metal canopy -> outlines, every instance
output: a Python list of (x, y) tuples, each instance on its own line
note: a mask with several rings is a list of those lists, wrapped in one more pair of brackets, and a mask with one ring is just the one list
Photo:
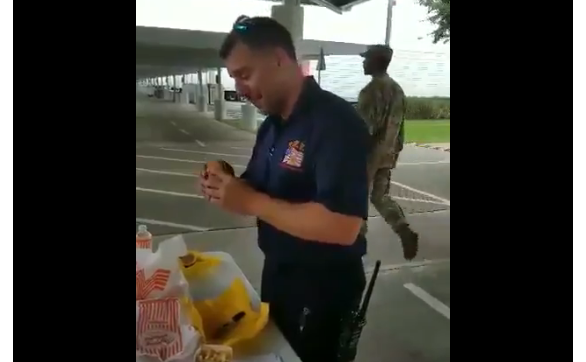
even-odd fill
[[(227, 33), (164, 28), (146, 27), (136, 26), (136, 78), (150, 77), (174, 74), (184, 74), (195, 73), (198, 69), (222, 67), (224, 63), (219, 56), (219, 48)], [(331, 55), (355, 55), (365, 50), (366, 46), (361, 44), (304, 39), (298, 44), (300, 53), (305, 60), (314, 59), (319, 59), (321, 52), (324, 56)]]

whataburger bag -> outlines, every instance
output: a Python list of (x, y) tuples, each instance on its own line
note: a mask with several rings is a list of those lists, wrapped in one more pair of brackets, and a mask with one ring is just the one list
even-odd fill
[(158, 251), (154, 253), (149, 249), (136, 249), (136, 350), (137, 362), (173, 361), (180, 362), (186, 361), (193, 362), (196, 351), (204, 338), (201, 317), (193, 305), (189, 293), (189, 286), (181, 271), (179, 257), (188, 253), (182, 236), (177, 236), (159, 244)]
[(181, 301), (177, 298), (167, 298), (136, 301), (136, 362), (147, 362), (172, 361), (179, 362), (193, 362), (200, 345), (200, 336), (183, 310)]
[(189, 288), (188, 284), (180, 270), (179, 257), (187, 254), (187, 249), (182, 236), (177, 236), (160, 243), (156, 253), (149, 249), (141, 248), (136, 248), (136, 300), (154, 299), (168, 297), (181, 297), (189, 295)]

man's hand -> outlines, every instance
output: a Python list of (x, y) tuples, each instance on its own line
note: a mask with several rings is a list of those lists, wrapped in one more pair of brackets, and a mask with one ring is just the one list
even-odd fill
[(256, 191), (245, 182), (236, 177), (223, 172), (209, 169), (207, 173), (207, 179), (202, 179), (201, 183), (202, 187), (202, 192), (208, 200), (224, 209), (238, 214), (249, 215), (253, 214), (254, 207), (261, 194)]
[(202, 169), (199, 174), (200, 185), (200, 189), (201, 193), (205, 195), (208, 201), (210, 201), (210, 197), (205, 194), (205, 190), (203, 185), (203, 181), (207, 180), (211, 172), (216, 174), (221, 173), (227, 173), (228, 175), (235, 176), (234, 168), (230, 164), (223, 160), (219, 160), (215, 161), (210, 161), (206, 163)]
[(218, 160), (216, 161), (210, 161), (205, 164), (201, 174), (205, 178), (208, 172), (210, 171), (217, 172), (215, 173), (221, 172), (226, 173), (233, 176), (235, 175), (234, 167), (227, 162), (223, 160)]

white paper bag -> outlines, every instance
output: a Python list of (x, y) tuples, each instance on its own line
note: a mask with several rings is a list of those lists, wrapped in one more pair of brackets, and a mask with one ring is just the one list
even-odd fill
[(168, 298), (164, 299), (153, 299), (136, 301), (136, 362), (164, 362), (168, 361), (179, 362), (193, 362), (200, 343), (200, 335), (191, 324), (189, 317), (182, 309), (182, 304), (178, 298)]
[(187, 254), (187, 249), (183, 237), (179, 235), (160, 243), (156, 253), (146, 249), (136, 249), (136, 301), (140, 300), (173, 297), (185, 297), (189, 296), (189, 291), (188, 284), (183, 275), (180, 269), (179, 262), (179, 257)]
[(188, 253), (184, 240), (180, 235), (160, 243), (155, 253), (147, 249), (136, 248), (136, 362), (193, 362), (196, 352), (199, 348), (201, 336), (192, 323), (193, 312), (188, 285), (181, 271), (178, 258)]

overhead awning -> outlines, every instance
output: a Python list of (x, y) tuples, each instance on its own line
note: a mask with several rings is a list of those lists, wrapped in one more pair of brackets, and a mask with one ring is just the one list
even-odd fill
[[(214, 68), (223, 66), (223, 62), (219, 55), (219, 48), (227, 33), (177, 29), (148, 27), (136, 26), (136, 78), (180, 74), (193, 73), (202, 68)], [(365, 50), (367, 45), (361, 44), (303, 39), (299, 45), (299, 54), (303, 55), (304, 60), (319, 59), (321, 52), (325, 55), (356, 55)]]

